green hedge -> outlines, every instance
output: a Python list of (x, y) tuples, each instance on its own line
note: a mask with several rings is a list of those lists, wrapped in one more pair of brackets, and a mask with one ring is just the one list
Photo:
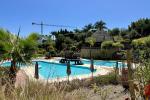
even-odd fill
[(143, 49), (141, 48), (145, 47), (149, 47), (150, 49), (150, 36), (142, 38), (139, 39), (136, 39), (132, 41), (132, 46), (135, 48)]

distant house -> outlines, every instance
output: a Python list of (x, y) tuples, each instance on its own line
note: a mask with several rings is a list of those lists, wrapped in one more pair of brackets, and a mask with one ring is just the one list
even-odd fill
[(96, 39), (96, 42), (92, 48), (89, 47), (89, 45), (85, 44), (84, 43), (81, 49), (81, 53), (80, 51), (81, 57), (85, 58), (83, 57), (88, 58), (90, 58), (90, 51), (92, 54), (93, 52), (92, 57), (98, 58), (96, 57), (99, 56), (101, 52), (101, 44), (104, 40), (105, 41), (113, 40), (112, 36), (110, 35), (109, 34), (107, 31), (101, 30), (103, 31), (97, 30), (92, 34), (92, 37)]
[(49, 37), (50, 38), (52, 37), (49, 35), (40, 35), (40, 37), (38, 41), (38, 43), (42, 44), (43, 43), (47, 41)]
[(103, 41), (106, 41), (113, 40), (112, 36), (110, 35), (109, 34), (107, 31), (101, 30), (102, 31), (98, 30), (92, 34), (92, 37), (96, 39), (95, 47), (100, 46)]

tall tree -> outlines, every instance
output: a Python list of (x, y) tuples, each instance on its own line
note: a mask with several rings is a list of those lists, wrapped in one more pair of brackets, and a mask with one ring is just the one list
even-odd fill
[(83, 29), (83, 32), (87, 32), (94, 28), (95, 27), (91, 24), (87, 24), (89, 25), (85, 25)]
[(141, 37), (141, 33), (140, 35), (135, 29), (132, 29), (129, 33), (129, 38), (132, 39), (136, 39)]
[(120, 34), (122, 37), (123, 38), (129, 38), (129, 30), (127, 29), (120, 29)]
[(38, 41), (40, 38), (40, 34), (36, 33), (30, 33), (28, 37), (26, 38), (31, 39), (35, 41)]
[(95, 28), (101, 30), (99, 31), (106, 29), (107, 29), (106, 24), (104, 21), (100, 20), (101, 21), (97, 21), (95, 24)]
[(140, 34), (140, 37), (142, 37), (150, 35), (150, 19), (146, 18), (142, 18), (144, 19), (139, 19), (138, 21), (132, 22), (130, 26), (129, 27), (129, 31), (134, 30), (135, 30), (139, 33), (137, 34)]
[(110, 35), (115, 36), (119, 35), (120, 33), (120, 32), (119, 28), (114, 28), (111, 30), (109, 30)]
[(7, 59), (5, 58), (10, 58), (10, 55), (9, 54), (11, 50), (12, 46), (11, 42), (13, 42), (13, 41), (15, 37), (15, 36), (12, 35), (9, 31), (2, 29), (0, 29), (0, 60)]
[(115, 39), (115, 38), (117, 35), (120, 39), (120, 29), (118, 28), (113, 28), (112, 30), (108, 30), (108, 33), (113, 37), (113, 41), (119, 40), (117, 39), (119, 38)]

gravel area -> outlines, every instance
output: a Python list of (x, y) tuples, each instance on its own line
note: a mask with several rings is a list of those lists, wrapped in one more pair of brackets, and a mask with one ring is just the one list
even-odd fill
[(124, 91), (124, 88), (120, 85), (106, 85), (108, 86), (104, 86), (100, 87), (94, 86), (91, 88), (81, 88), (77, 90), (72, 91), (72, 92), (67, 94), (66, 96), (67, 100), (72, 100), (72, 96), (74, 98), (73, 100), (76, 98), (76, 99), (80, 99), (84, 98), (84, 100), (125, 100), (125, 99), (130, 97), (129, 93), (128, 92), (126, 93), (122, 92)]

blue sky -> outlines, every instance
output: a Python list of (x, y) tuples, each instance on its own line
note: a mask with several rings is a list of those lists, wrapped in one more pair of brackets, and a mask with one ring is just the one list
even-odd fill
[[(74, 26), (80, 28), (81, 28), (85, 25), (91, 23), (93, 23), (99, 20), (102, 20), (106, 22), (108, 28), (112, 28), (116, 27), (123, 28), (127, 28), (130, 23), (139, 19), (140, 18), (146, 18), (144, 17), (150, 18), (150, 11), (149, 13), (150, 8), (149, 3), (150, 5), (150, 0), (0, 0), (0, 27), (3, 28), (7, 29), (14, 33), (18, 31), (19, 26), (21, 26), (21, 36), (27, 36), (29, 33), (34, 32), (40, 32), (40, 26), (32, 26), (31, 23), (34, 22), (40, 23), (42, 20), (44, 23), (51, 24), (56, 24)], [(47, 34), (52, 31), (60, 29), (61, 28), (51, 27), (44, 27), (44, 34)]]

